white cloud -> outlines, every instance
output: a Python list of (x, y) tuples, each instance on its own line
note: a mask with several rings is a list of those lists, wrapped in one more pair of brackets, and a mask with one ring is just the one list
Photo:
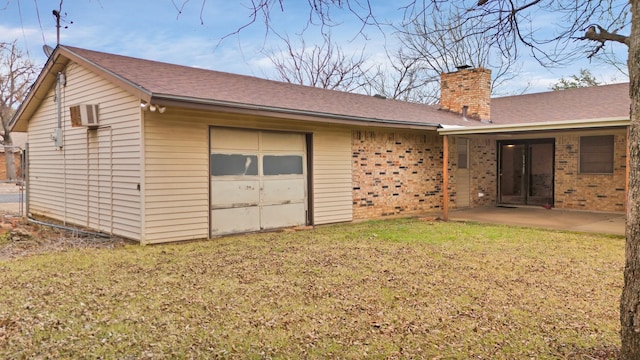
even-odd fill
[(36, 38), (39, 34), (39, 30), (34, 28), (25, 28), (7, 27), (0, 24), (0, 41), (5, 42), (9, 42), (13, 41), (17, 39), (21, 39), (25, 38), (30, 39)]

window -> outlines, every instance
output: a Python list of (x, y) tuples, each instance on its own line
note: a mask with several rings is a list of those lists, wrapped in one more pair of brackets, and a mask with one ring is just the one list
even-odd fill
[(211, 156), (211, 176), (227, 176), (250, 175), (258, 175), (258, 158), (256, 155), (234, 154), (219, 154), (213, 153)]
[[(250, 154), (227, 154), (213, 153), (211, 156), (211, 176), (255, 176), (259, 175), (258, 156)], [(263, 175), (303, 175), (303, 155), (265, 155), (262, 157)]]
[(579, 171), (583, 174), (609, 174), (613, 173), (614, 143), (614, 135), (605, 135), (603, 136), (586, 136), (580, 137), (580, 150)]
[(458, 168), (461, 169), (467, 169), (468, 167), (468, 139), (465, 139), (459, 138), (457, 142), (458, 162)]
[(301, 155), (265, 155), (263, 158), (263, 171), (264, 175), (280, 175), (303, 174), (303, 160)]

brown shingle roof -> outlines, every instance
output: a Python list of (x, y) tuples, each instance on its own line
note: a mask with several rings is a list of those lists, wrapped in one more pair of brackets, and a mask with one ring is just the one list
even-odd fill
[(465, 121), (460, 114), (439, 110), (437, 106), (432, 106), (384, 99), (363, 95), (285, 83), (253, 77), (163, 63), (71, 47), (60, 46), (49, 60), (25, 102), (20, 107), (12, 120), (11, 125), (15, 131), (26, 131), (26, 123), (41, 101), (43, 94), (55, 81), (55, 73), (62, 70), (69, 60), (77, 61), (104, 73), (121, 86), (127, 87), (133, 94), (147, 100), (168, 99), (185, 105), (189, 103), (228, 107), (240, 109), (260, 110), (267, 113), (281, 113), (290, 118), (303, 119), (310, 117), (330, 120), (320, 121), (368, 123), (372, 122), (389, 123), (393, 126), (414, 128), (427, 126), (450, 125), (469, 127), (500, 125), (599, 119), (628, 118), (630, 102), (627, 83), (497, 98), (491, 99), (491, 119), (494, 124), (484, 124), (475, 120)]
[(293, 110), (323, 116), (337, 115), (362, 119), (428, 125), (446, 124), (455, 125), (467, 125), (460, 115), (438, 110), (438, 106), (432, 106), (379, 98), (363, 95), (323, 89), (280, 82), (253, 77), (158, 62), (64, 46), (66, 50), (136, 85), (157, 97), (177, 97), (205, 101), (210, 100), (243, 106), (259, 106), (271, 109), (287, 111)]
[(574, 120), (607, 119), (629, 116), (630, 108), (629, 83), (621, 84), (605, 85), (585, 88), (571, 89), (497, 98), (491, 99), (491, 119), (494, 124), (520, 124), (538, 122), (549, 122)]

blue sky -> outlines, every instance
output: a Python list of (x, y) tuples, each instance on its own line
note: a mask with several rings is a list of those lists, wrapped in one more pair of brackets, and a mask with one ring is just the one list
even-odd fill
[[(184, 0), (156, 0), (152, 1), (134, 0), (68, 0), (63, 2), (62, 11), (66, 16), (61, 33), (61, 43), (73, 46), (160, 61), (261, 77), (273, 77), (272, 65), (265, 53), (283, 46), (273, 33), (265, 33), (265, 27), (260, 21), (243, 30), (239, 34), (225, 37), (248, 22), (249, 10), (238, 1), (206, 0), (200, 21), (201, 0), (189, 0), (180, 15), (174, 4), (181, 5)], [(56, 39), (55, 19), (51, 10), (59, 8), (60, 0), (0, 0), (0, 42), (17, 40), (20, 47), (28, 50), (29, 56), (40, 65), (47, 61), (41, 49), (44, 43), (55, 47)], [(527, 92), (547, 91), (559, 78), (577, 74), (580, 68), (588, 68), (600, 82), (611, 83), (628, 81), (625, 76), (612, 67), (582, 59), (562, 68), (544, 68), (532, 59), (523, 58), (522, 73), (507, 86), (516, 93), (529, 84)], [(383, 33), (375, 27), (366, 28), (363, 35), (359, 33), (362, 25), (347, 15), (337, 18), (341, 23), (332, 32), (332, 39), (340, 44), (345, 53), (363, 51), (372, 59), (383, 59), (385, 43), (392, 50), (395, 46), (394, 37)], [(285, 2), (287, 7), (284, 13), (274, 12), (272, 20), (276, 31), (294, 36), (304, 28), (309, 15), (307, 1)], [(374, 1), (376, 13), (381, 20), (394, 20), (401, 16), (396, 1)], [(310, 45), (320, 41), (318, 30), (312, 27), (304, 32), (305, 42)], [(617, 44), (616, 48), (622, 53), (627, 49)]]

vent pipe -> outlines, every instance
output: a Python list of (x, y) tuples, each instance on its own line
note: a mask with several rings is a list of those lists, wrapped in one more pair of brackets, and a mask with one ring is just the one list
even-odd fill
[(62, 123), (62, 86), (66, 85), (66, 77), (62, 72), (57, 73), (56, 91), (56, 95), (55, 100), (57, 104), (57, 127), (54, 132), (51, 136), (51, 138), (54, 142), (56, 148), (62, 148), (63, 144)]

